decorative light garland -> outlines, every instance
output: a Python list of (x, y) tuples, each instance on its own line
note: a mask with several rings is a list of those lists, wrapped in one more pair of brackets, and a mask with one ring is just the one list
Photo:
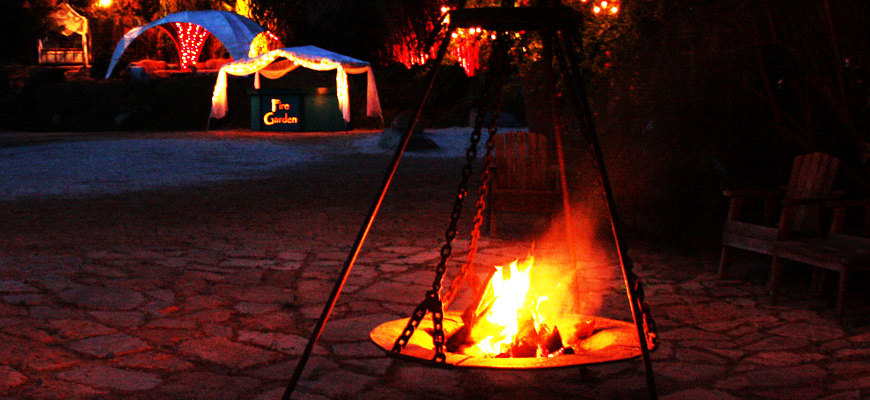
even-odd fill
[(187, 22), (175, 22), (174, 25), (176, 29), (178, 37), (178, 48), (180, 69), (185, 70), (196, 63), (209, 32), (199, 25)]
[[(480, 70), (479, 55), (481, 47), (486, 41), (495, 39), (495, 34), (478, 27), (466, 28), (468, 29), (459, 28), (455, 30), (447, 40), (451, 40), (449, 51), (450, 55), (462, 66), (468, 76), (473, 76)], [(412, 33), (401, 38), (401, 43), (393, 45), (392, 54), (394, 58), (409, 68), (414, 65), (422, 65), (431, 58), (428, 52), (417, 50), (417, 37)], [(582, 4), (589, 7), (588, 11), (599, 17), (614, 16), (620, 11), (619, 0), (603, 0), (599, 1), (579, 0)], [(449, 24), (449, 12), (453, 9), (443, 5), (440, 9), (443, 24)], [(520, 48), (524, 54), (529, 50), (525, 47)], [(516, 38), (521, 37), (517, 32)]]
[(282, 42), (277, 36), (270, 31), (263, 31), (256, 36), (252, 41), (249, 48), (248, 58), (253, 58), (272, 50), (274, 50), (282, 47)]

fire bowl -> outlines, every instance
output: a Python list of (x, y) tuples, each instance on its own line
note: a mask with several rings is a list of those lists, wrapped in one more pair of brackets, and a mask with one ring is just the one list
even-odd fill
[[(636, 327), (632, 323), (595, 316), (575, 315), (577, 321), (594, 320), (595, 331), (588, 337), (582, 340), (575, 349), (576, 353), (551, 357), (503, 358), (494, 358), (474, 357), (458, 353), (445, 352), (447, 366), (475, 368), (524, 369), (569, 367), (576, 365), (606, 363), (634, 358), (641, 356)], [(396, 340), (408, 323), (409, 318), (386, 322), (373, 329), (370, 333), (371, 340), (390, 355), (430, 363), (435, 353), (431, 334), (433, 327), (431, 316), (426, 316), (400, 355), (391, 351)], [(443, 322), (444, 334), (448, 338), (462, 327), (461, 312), (449, 311), (444, 314)]]

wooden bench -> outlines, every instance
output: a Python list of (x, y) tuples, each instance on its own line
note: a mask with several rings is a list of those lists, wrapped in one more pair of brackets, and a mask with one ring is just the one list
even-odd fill
[[(814, 266), (813, 284), (818, 290), (821, 286), (818, 267), (839, 273), (839, 281), (837, 293), (836, 318), (841, 322), (844, 312), (844, 299), (849, 275), (854, 272), (870, 270), (870, 200), (842, 200), (826, 202), (826, 206), (833, 209), (830, 228), (826, 237), (818, 238), (795, 238), (790, 236), (790, 220), (781, 221), (782, 231), (772, 247), (773, 261), (768, 285), (772, 296), (776, 298), (782, 267), (782, 260), (789, 260)], [(858, 234), (848, 234), (844, 232), (847, 219), (847, 211), (851, 208), (863, 208), (863, 227)], [(802, 202), (787, 202), (783, 207), (788, 208), (799, 206)]]
[[(833, 199), (837, 194), (832, 190), (839, 164), (839, 159), (823, 153), (811, 153), (794, 158), (788, 185), (784, 190), (727, 190), (722, 193), (730, 199), (730, 206), (723, 230), (721, 255), (719, 269), (719, 279), (728, 277), (733, 248), (769, 255), (773, 255), (775, 241), (783, 235), (783, 228), (793, 233), (821, 236), (825, 234), (820, 221), (819, 206), (821, 201)], [(744, 216), (747, 199), (762, 199), (764, 206), (764, 221), (748, 221)], [(778, 202), (783, 199), (787, 202), (798, 202), (782, 208), (777, 222), (775, 209)], [(788, 221), (786, 225), (781, 224), (784, 219)]]

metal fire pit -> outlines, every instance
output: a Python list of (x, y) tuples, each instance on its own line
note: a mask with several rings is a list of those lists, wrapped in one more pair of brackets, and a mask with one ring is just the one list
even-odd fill
[[(638, 344), (637, 331), (633, 323), (594, 316), (576, 315), (576, 321), (594, 319), (595, 332), (581, 342), (581, 346), (587, 344), (591, 346), (588, 350), (574, 349), (578, 353), (551, 357), (506, 358), (494, 358), (474, 357), (458, 353), (445, 352), (447, 365), (456, 367), (516, 369), (557, 368), (585, 364), (596, 364), (631, 359), (641, 356), (641, 350)], [(426, 362), (430, 362), (435, 353), (431, 333), (433, 329), (432, 318), (425, 318), (417, 329), (418, 334), (413, 336), (400, 355), (391, 351), (396, 339), (408, 323), (409, 318), (386, 322), (376, 327), (370, 333), (371, 340), (390, 355)], [(444, 314), (443, 320), (444, 334), (449, 337), (462, 327), (461, 312), (449, 311)]]

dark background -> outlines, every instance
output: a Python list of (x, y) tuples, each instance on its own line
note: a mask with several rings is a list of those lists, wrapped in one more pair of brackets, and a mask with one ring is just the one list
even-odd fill
[[(734, 187), (774, 187), (785, 183), (793, 156), (816, 151), (831, 153), (843, 161), (837, 186), (851, 197), (867, 196), (870, 145), (867, 73), (870, 3), (851, 0), (718, 0), (701, 2), (658, 0), (622, 2), (618, 18), (604, 19), (588, 14), (584, 27), (583, 71), (619, 202), (630, 233), (680, 246), (715, 246), (726, 208), (720, 189)], [(7, 7), (0, 20), (3, 37), (0, 104), (0, 129), (18, 131), (196, 130), (205, 129), (214, 75), (133, 83), (122, 75), (109, 80), (92, 79), (103, 74), (115, 42), (124, 31), (174, 7), (219, 8), (220, 2), (192, 3), (124, 0), (125, 14), (117, 18), (82, 6), (92, 22), (95, 59), (91, 71), (66, 71), (34, 67), (36, 39), (46, 32), (40, 18), (50, 7), (39, 2)], [(414, 103), (422, 90), (426, 67), (408, 68), (391, 60), (388, 47), (404, 36), (425, 37), (440, 4), (426, 1), (321, 1), (263, 0), (256, 3), (255, 18), (284, 38), (285, 45), (316, 45), (374, 63), (386, 124)], [(443, 68), (422, 122), (429, 128), (467, 125), (468, 113), (480, 93), (483, 76), (467, 77), (458, 66)], [(531, 56), (517, 56), (513, 76), (503, 91), (506, 110), (523, 122), (543, 106), (530, 90), (540, 83), (540, 67)], [(249, 78), (230, 78), (230, 112), (225, 120), (212, 122), (212, 128), (229, 129), (248, 127), (247, 89), (253, 86)], [(352, 128), (378, 128), (381, 122), (363, 118), (365, 79), (351, 76)], [(575, 152), (574, 179), (593, 188), (586, 152)], [(325, 78), (314, 73), (296, 71), (287, 76), (286, 85), (305, 85)], [(129, 57), (156, 55), (159, 40), (133, 50)], [(559, 113), (571, 126), (571, 111), (560, 107)], [(595, 191), (580, 193), (581, 200), (594, 199)], [(576, 149), (584, 149), (582, 140), (576, 139)]]

